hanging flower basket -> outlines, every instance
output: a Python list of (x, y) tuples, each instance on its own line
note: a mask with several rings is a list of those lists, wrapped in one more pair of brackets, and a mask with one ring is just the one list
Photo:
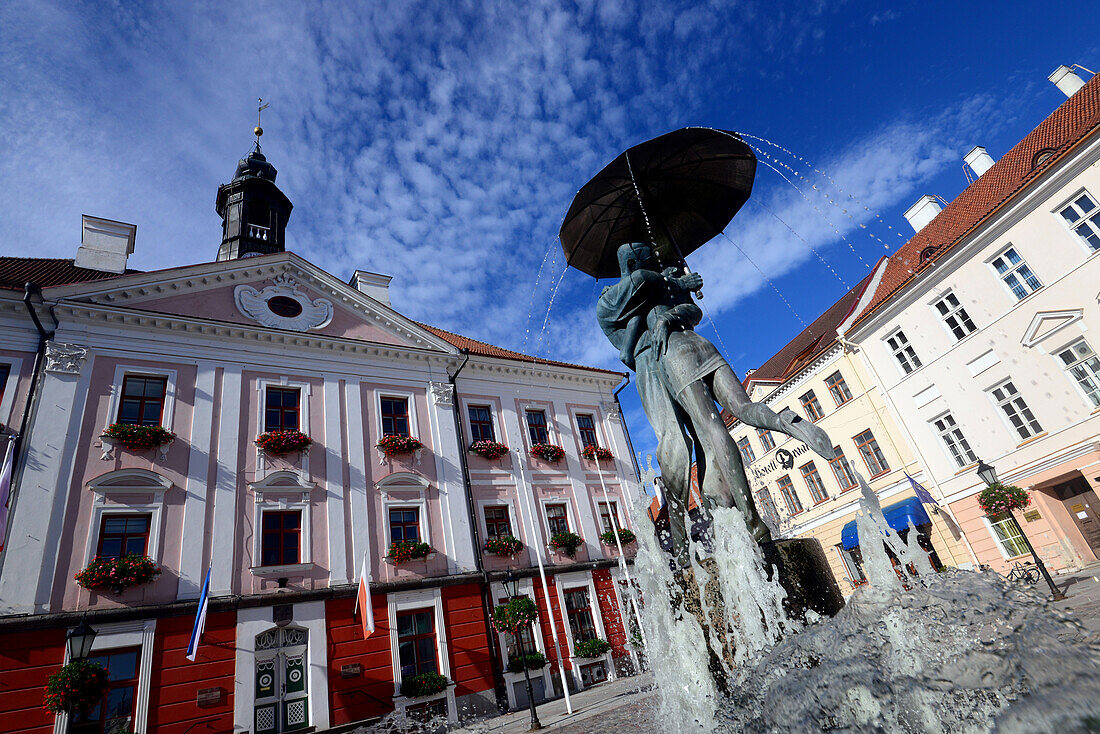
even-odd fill
[(1005, 514), (1017, 509), (1022, 509), (1028, 506), (1031, 500), (1030, 495), (1024, 490), (1015, 486), (1006, 486), (997, 482), (981, 491), (978, 496), (978, 504), (987, 515), (994, 516)]
[(399, 435), (389, 435), (383, 437), (375, 446), (387, 456), (392, 456), (412, 453), (423, 449), (423, 444), (415, 437)]
[(73, 660), (48, 678), (43, 706), (50, 713), (84, 713), (100, 702), (108, 687), (108, 672), (103, 665), (86, 660)]
[(563, 448), (554, 444), (544, 443), (533, 444), (529, 452), (533, 456), (544, 461), (555, 463), (559, 461), (564, 457), (565, 453)]
[(99, 437), (102, 439), (108, 439), (132, 450), (149, 450), (170, 443), (176, 438), (175, 434), (158, 425), (152, 426), (143, 426), (117, 423), (107, 426)]
[(401, 695), (410, 698), (415, 698), (433, 695), (443, 692), (452, 682), (441, 674), (433, 672), (426, 672), (403, 678), (400, 690)]
[(537, 604), (528, 596), (516, 596), (495, 608), (492, 615), (492, 624), (497, 631), (503, 633), (517, 633), (526, 628), (537, 620), (538, 615)]
[(472, 443), (469, 448), (469, 451), (489, 460), (496, 460), (503, 456), (509, 452), (509, 447), (501, 443), (488, 440), (480, 440)]
[[(618, 530), (618, 535), (619, 543), (626, 545), (635, 542), (636, 536), (631, 530), (623, 528)], [(611, 531), (607, 531), (600, 535), (601, 540), (604, 544), (616, 546), (615, 533)]]
[(74, 579), (84, 588), (97, 591), (110, 591), (119, 595), (128, 588), (152, 582), (162, 571), (147, 555), (129, 554), (119, 558), (97, 557), (85, 568), (74, 575)]
[(522, 672), (525, 666), (529, 670), (539, 670), (546, 666), (548, 662), (546, 657), (540, 652), (534, 652), (525, 654), (521, 660), (518, 656), (509, 658), (508, 665), (508, 671), (514, 673)]
[(583, 538), (576, 534), (571, 532), (560, 532), (553, 535), (550, 539), (549, 545), (554, 548), (563, 552), (571, 558), (575, 557), (577, 549), (584, 543)]
[(614, 459), (614, 455), (609, 449), (597, 446), (592, 445), (583, 447), (582, 454), (586, 460), (610, 461)]
[(523, 542), (513, 536), (504, 536), (500, 538), (492, 538), (487, 540), (484, 545), (484, 551), (500, 556), (511, 556), (523, 550), (524, 546)]
[(596, 658), (606, 653), (611, 647), (607, 641), (596, 638), (575, 643), (574, 648), (574, 656), (581, 658)]
[(283, 456), (291, 453), (308, 449), (312, 443), (312, 439), (300, 431), (291, 429), (272, 431), (263, 433), (254, 441), (255, 445), (266, 453), (278, 456)]
[(411, 560), (425, 558), (433, 551), (428, 543), (415, 541), (397, 541), (391, 544), (387, 557), (395, 564), (403, 563)]

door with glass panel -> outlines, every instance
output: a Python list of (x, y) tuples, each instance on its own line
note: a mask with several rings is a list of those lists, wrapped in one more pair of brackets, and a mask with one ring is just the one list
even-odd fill
[(257, 636), (255, 658), (255, 730), (258, 734), (293, 731), (306, 728), (309, 720), (307, 673), (307, 631), (299, 628), (275, 628)]

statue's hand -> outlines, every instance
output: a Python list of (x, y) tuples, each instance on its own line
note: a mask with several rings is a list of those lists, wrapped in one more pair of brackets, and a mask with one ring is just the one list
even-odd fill
[(697, 273), (693, 272), (689, 272), (678, 279), (678, 283), (683, 289), (694, 292), (700, 290), (703, 285), (703, 278)]

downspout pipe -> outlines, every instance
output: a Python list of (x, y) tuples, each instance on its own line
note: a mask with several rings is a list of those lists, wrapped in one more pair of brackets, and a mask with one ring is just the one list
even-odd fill
[[(13, 513), (15, 500), (26, 463), (24, 454), (29, 444), (26, 439), (31, 426), (31, 418), (37, 407), (38, 390), (44, 365), (46, 344), (53, 336), (54, 332), (44, 328), (32, 302), (32, 298), (36, 295), (41, 302), (41, 290), (35, 283), (27, 282), (24, 287), (23, 303), (39, 335), (39, 341), (33, 364), (30, 382), (19, 429), (14, 438), (13, 454), (14, 462), (9, 499), (9, 513)], [(0, 570), (7, 555), (0, 554)], [(9, 514), (8, 528), (14, 527), (11, 514)], [(6, 536), (0, 540), (6, 546)]]
[(508, 711), (508, 700), (503, 668), (502, 654), (499, 648), (498, 639), (490, 621), (494, 607), (491, 595), (491, 582), (482, 560), (482, 543), (478, 526), (470, 472), (466, 456), (467, 442), (464, 433), (460, 412), (460, 405), (457, 386), (457, 378), (470, 360), (470, 351), (464, 348), (461, 352), (465, 358), (453, 374), (448, 373), (449, 382), (452, 387), (454, 406), (453, 411), (458, 448), (459, 462), (462, 468), (469, 525), (474, 546), (475, 568), (481, 575), (480, 591), (483, 609), (483, 621), (490, 654), (490, 658), (498, 709), (502, 712)]

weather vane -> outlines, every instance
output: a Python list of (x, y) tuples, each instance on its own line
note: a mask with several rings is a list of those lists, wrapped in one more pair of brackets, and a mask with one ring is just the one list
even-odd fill
[(263, 98), (258, 98), (257, 126), (253, 129), (256, 136), (256, 145), (259, 146), (260, 138), (264, 131), (260, 125), (262, 111), (268, 108), (271, 104), (267, 103), (263, 103)]

